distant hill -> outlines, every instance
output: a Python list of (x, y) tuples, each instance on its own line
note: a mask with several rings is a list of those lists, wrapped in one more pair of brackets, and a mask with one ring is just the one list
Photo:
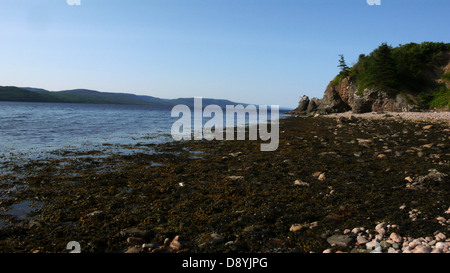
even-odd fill
[[(152, 106), (156, 108), (170, 108), (178, 104), (182, 104), (193, 107), (194, 103), (194, 98), (165, 99), (149, 96), (139, 95), (124, 93), (117, 93), (101, 92), (93, 90), (81, 89), (58, 91), (50, 91), (43, 89), (28, 87), (0, 86), (0, 101), (34, 102), (63, 103), (75, 103), (98, 104), (142, 105)], [(227, 105), (238, 105), (236, 104), (249, 105), (245, 103), (238, 103), (223, 99), (219, 99), (203, 98), (203, 106), (213, 104), (223, 107)]]

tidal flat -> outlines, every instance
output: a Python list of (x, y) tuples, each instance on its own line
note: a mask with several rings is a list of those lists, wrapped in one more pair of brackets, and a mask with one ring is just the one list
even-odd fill
[[(352, 117), (290, 117), (280, 120), (280, 144), (275, 152), (260, 152), (260, 141), (182, 141), (147, 145), (151, 152), (140, 149), (145, 143), (135, 145), (137, 153), (123, 154), (80, 153), (78, 157), (62, 155), (50, 160), (35, 159), (21, 165), (7, 165), (0, 174), (0, 252), (17, 253), (64, 253), (70, 240), (80, 242), (81, 252), (141, 252), (238, 253), (347, 252), (366, 252), (371, 241), (386, 242), (383, 253), (389, 249), (406, 252), (404, 243), (416, 238), (440, 238), (447, 252), (450, 223), (450, 124), (448, 120), (407, 120), (399, 118), (367, 119)], [(393, 233), (400, 237), (399, 242), (388, 236)], [(430, 252), (434, 245), (430, 242)]]

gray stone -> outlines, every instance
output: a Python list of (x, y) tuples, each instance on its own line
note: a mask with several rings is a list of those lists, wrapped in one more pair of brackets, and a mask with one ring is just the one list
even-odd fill
[(334, 246), (345, 247), (343, 248), (348, 247), (353, 240), (352, 238), (346, 235), (341, 235), (337, 234), (327, 238), (327, 242), (331, 245)]

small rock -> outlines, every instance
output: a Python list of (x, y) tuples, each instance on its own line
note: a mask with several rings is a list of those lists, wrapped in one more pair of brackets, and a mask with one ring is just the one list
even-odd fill
[(385, 249), (390, 247), (391, 245), (391, 244), (384, 240), (383, 239), (380, 243), (380, 246)]
[(353, 239), (350, 237), (346, 235), (342, 235), (336, 234), (338, 235), (334, 235), (328, 238), (327, 237), (327, 241), (330, 245), (335, 246), (344, 247), (344, 248), (349, 246)]
[(395, 233), (391, 233), (390, 237), (389, 238), (393, 241), (397, 243), (401, 243), (403, 241), (402, 237)]
[(89, 217), (94, 217), (102, 214), (104, 212), (99, 210), (97, 211), (92, 212), (86, 215)]
[(431, 248), (428, 246), (423, 245), (419, 245), (414, 249), (413, 253), (429, 253), (431, 252)]
[(439, 233), (436, 235), (435, 236), (436, 241), (443, 241), (447, 238), (446, 237), (443, 233)]
[(369, 242), (364, 236), (357, 236), (357, 243), (360, 245), (365, 244)]
[(423, 129), (424, 130), (428, 130), (432, 128), (434, 126), (432, 125), (426, 125), (428, 126), (424, 126)]
[(387, 227), (387, 223), (385, 222), (383, 222), (379, 224), (375, 227), (375, 229), (378, 233), (378, 230), (383, 229), (385, 229)]
[(383, 228), (379, 229), (377, 231), (379, 234), (380, 235), (382, 236), (386, 234), (386, 230)]
[(143, 239), (150, 237), (151, 232), (139, 229), (140, 228), (136, 228), (132, 227), (134, 228), (128, 228), (120, 231), (120, 235), (122, 236), (133, 237), (145, 238)]
[(394, 249), (393, 247), (389, 247), (388, 249), (388, 253), (399, 253), (399, 250)]
[(380, 243), (376, 241), (372, 241), (367, 243), (366, 244), (366, 248), (369, 250), (371, 250), (375, 248), (380, 247)]
[(297, 224), (295, 224), (290, 227), (290, 232), (296, 232), (301, 230), (305, 228), (303, 225)]
[(243, 153), (241, 152), (238, 152), (234, 153), (230, 153), (229, 155), (233, 157), (237, 157), (241, 155)]
[(301, 181), (302, 180), (296, 180), (294, 183), (294, 185), (303, 186), (309, 187), (309, 183)]
[(126, 241), (129, 245), (140, 245), (146, 242), (145, 241), (143, 238), (135, 237), (128, 237)]
[(384, 154), (380, 154), (376, 157), (380, 159), (386, 158), (386, 155)]
[(361, 227), (356, 227), (358, 228), (354, 228), (351, 232), (354, 234), (357, 234), (361, 232), (364, 232), (365, 228)]
[(179, 236), (176, 236), (172, 241), (169, 246), (174, 251), (179, 251), (181, 247), (181, 243), (179, 241)]
[(349, 252), (352, 253), (370, 253), (370, 250), (358, 248), (354, 248)]
[(442, 250), (448, 247), (448, 245), (446, 243), (442, 242), (438, 242), (437, 244), (436, 242), (435, 248), (438, 249)]
[(404, 179), (411, 183), (414, 181), (411, 177), (410, 178), (409, 176)]
[(332, 249), (327, 249), (322, 252), (323, 253), (332, 253)]
[(240, 180), (244, 179), (244, 177), (242, 176), (228, 176), (227, 178), (233, 181)]
[(124, 252), (126, 253), (140, 253), (141, 249), (138, 247), (131, 247), (126, 251)]
[(141, 245), (142, 249), (146, 249), (151, 250), (156, 249), (159, 245), (155, 243), (145, 243)]
[(211, 242), (214, 244), (218, 244), (222, 243), (225, 239), (224, 236), (221, 235), (216, 233), (212, 233), (214, 234), (211, 234)]
[(325, 173), (321, 173), (318, 177), (319, 182), (320, 181), (324, 181), (326, 178)]

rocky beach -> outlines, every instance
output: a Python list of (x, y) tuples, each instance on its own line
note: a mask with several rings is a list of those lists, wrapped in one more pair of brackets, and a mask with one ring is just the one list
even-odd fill
[(188, 141), (153, 144), (140, 143), (133, 147), (138, 152), (128, 155), (103, 155), (101, 151), (72, 153), (61, 151), (58, 159), (29, 161), (25, 164), (4, 163), (0, 179), (0, 252), (64, 253), (70, 240), (79, 242), (82, 252), (209, 253), (316, 253), (328, 252), (448, 253), (450, 244), (450, 125), (448, 111), (436, 114), (430, 113), (382, 113), (317, 115), (313, 117), (294, 116), (280, 120), (280, 145), (276, 152), (260, 152), (260, 141)]

